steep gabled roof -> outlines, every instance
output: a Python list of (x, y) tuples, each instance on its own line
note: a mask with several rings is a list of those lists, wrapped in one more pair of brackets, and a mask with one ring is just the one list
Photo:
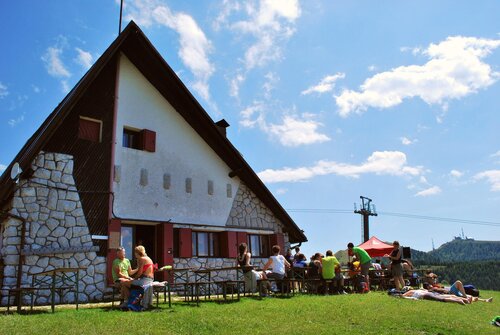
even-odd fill
[(38, 153), (47, 143), (56, 130), (90, 85), (97, 77), (104, 67), (110, 64), (121, 51), (155, 87), (175, 109), (233, 171), (232, 176), (236, 175), (247, 185), (284, 225), (285, 229), (289, 234), (290, 242), (304, 242), (308, 239), (278, 202), (256, 174), (211, 118), (154, 47), (137, 25), (132, 20), (117, 38), (48, 117), (22, 148), (0, 178), (0, 206), (13, 195), (14, 184), (9, 175), (13, 164), (17, 161), (24, 171), (28, 170), (31, 162)]

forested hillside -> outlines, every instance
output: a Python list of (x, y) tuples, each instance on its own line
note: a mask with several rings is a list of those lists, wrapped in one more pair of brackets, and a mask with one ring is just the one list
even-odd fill
[(472, 284), (479, 288), (483, 289), (500, 290), (500, 261), (488, 261), (486, 262), (473, 262), (451, 263), (439, 266), (431, 266), (433, 270), (439, 277), (439, 281), (445, 281), (452, 284), (455, 280), (460, 280), (465, 284)]
[(455, 262), (482, 261), (495, 260), (500, 262), (500, 241), (481, 241), (457, 239), (450, 242), (445, 243), (438, 248), (429, 252), (423, 252), (412, 249), (412, 260), (418, 264), (439, 264)]

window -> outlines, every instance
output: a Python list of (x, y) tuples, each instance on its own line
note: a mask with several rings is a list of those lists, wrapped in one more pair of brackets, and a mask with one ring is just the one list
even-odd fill
[(126, 256), (124, 257), (131, 259), (134, 257), (133, 250), (133, 248), (134, 230), (132, 226), (122, 226), (121, 229), (121, 238), (120, 245), (124, 247), (125, 249)]
[(137, 130), (130, 128), (124, 127), (123, 132), (123, 147), (146, 151), (151, 152), (155, 152), (156, 144), (156, 132), (146, 129), (141, 130)]
[(247, 242), (249, 250), (253, 257), (267, 257), (270, 255), (269, 240), (269, 236), (267, 235), (259, 235), (249, 234), (247, 237)]
[(80, 116), (79, 122), (78, 133), (78, 138), (94, 142), (99, 143), (101, 142), (102, 134), (102, 121), (89, 118), (88, 117)]
[(212, 232), (192, 232), (192, 255), (200, 257), (220, 257), (219, 238), (219, 234)]
[(140, 150), (142, 145), (141, 144), (141, 138), (140, 131), (133, 130), (128, 128), (124, 128), (123, 131), (123, 147), (131, 148)]

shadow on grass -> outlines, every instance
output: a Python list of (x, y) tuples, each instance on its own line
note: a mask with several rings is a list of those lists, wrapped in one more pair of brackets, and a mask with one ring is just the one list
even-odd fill
[(18, 313), (17, 311), (13, 310), (8, 312), (6, 311), (2, 312), (0, 315), (34, 315), (47, 314), (51, 314), (53, 313), (49, 310), (31, 310), (33, 311), (27, 310), (22, 310)]

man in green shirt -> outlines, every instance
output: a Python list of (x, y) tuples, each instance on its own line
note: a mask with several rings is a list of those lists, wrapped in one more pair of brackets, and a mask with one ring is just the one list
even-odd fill
[(328, 250), (325, 257), (321, 259), (321, 275), (324, 280), (332, 280), (332, 282), (336, 288), (336, 290), (329, 290), (337, 293), (344, 294), (343, 287), (344, 283), (344, 279), (341, 273), (340, 268), (340, 263), (331, 250)]
[(370, 287), (369, 280), (369, 269), (371, 266), (371, 258), (369, 254), (363, 249), (358, 247), (354, 247), (353, 243), (351, 242), (349, 243), (348, 244), (348, 255), (351, 256), (355, 255), (360, 262), (361, 269), (361, 273), (364, 277), (366, 281), (368, 289)]
[(112, 274), (113, 280), (115, 284), (120, 290), (121, 296), (121, 300), (126, 301), (129, 295), (129, 289), (122, 283), (132, 280), (131, 276), (132, 272), (131, 265), (129, 259), (125, 258), (125, 248), (119, 246), (116, 251), (117, 258), (113, 261), (112, 266)]

